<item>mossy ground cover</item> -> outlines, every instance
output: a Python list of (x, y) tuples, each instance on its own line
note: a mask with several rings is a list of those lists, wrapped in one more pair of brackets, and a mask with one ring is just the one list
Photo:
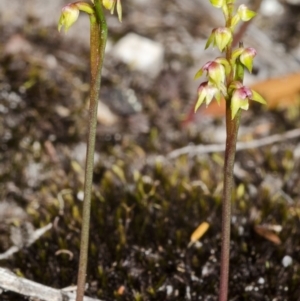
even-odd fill
[[(88, 273), (89, 295), (107, 300), (217, 300), (220, 251), (222, 174), (223, 152), (192, 156), (184, 155), (174, 159), (168, 157), (168, 152), (191, 143), (207, 143), (202, 131), (206, 126), (216, 130), (222, 123), (221, 119), (204, 122), (197, 120), (184, 127), (181, 121), (190, 108), (180, 72), (165, 70), (155, 81), (130, 71), (126, 66), (109, 60), (105, 65), (103, 81), (103, 97), (115, 102), (109, 91), (114, 88), (124, 101), (115, 104), (118, 121), (112, 126), (98, 125), (91, 228), (91, 237)], [(37, 229), (53, 221), (53, 229), (31, 246), (23, 248), (9, 260), (1, 261), (1, 265), (27, 278), (53, 287), (62, 288), (75, 283), (78, 263), (83, 183), (83, 153), (80, 148), (86, 139), (88, 90), (88, 52), (74, 41), (70, 52), (70, 42), (63, 42), (54, 29), (40, 30), (33, 28), (18, 32), (35, 47), (31, 52), (12, 54), (0, 52), (0, 201), (12, 207), (3, 213), (0, 230), (0, 249), (3, 253), (12, 243), (9, 237), (11, 225), (22, 227), (25, 222), (31, 222)], [(293, 139), (278, 144), (238, 152), (233, 203), (230, 286), (230, 300), (298, 300), (300, 275), (300, 227), (299, 223), (300, 179), (299, 141)], [(299, 106), (284, 110), (276, 109), (270, 111), (254, 105), (251, 111), (245, 113), (241, 124), (249, 130), (248, 137), (253, 139), (258, 120), (271, 127), (270, 134), (283, 132), (300, 126)], [(210, 228), (200, 241), (189, 247), (190, 235), (202, 221), (208, 221)], [(126, 108), (126, 93), (130, 89), (135, 91), (136, 99), (143, 109), (140, 113)], [(23, 300), (20, 296), (2, 293), (1, 300)], [(265, 229), (274, 225), (283, 227), (279, 234)], [(285, 267), (282, 262), (285, 256), (292, 257), (292, 263)], [(1, 36), (3, 45), (11, 33)], [(277, 244), (271, 241), (271, 235), (277, 237)], [(78, 60), (66, 59), (70, 54)], [(69, 250), (64, 253), (56, 253), (60, 250)]]

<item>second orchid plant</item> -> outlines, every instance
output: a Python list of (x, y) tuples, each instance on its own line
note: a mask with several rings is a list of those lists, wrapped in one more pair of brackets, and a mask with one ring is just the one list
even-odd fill
[(92, 3), (82, 2), (82, 1), (71, 3), (63, 7), (59, 21), (58, 28), (60, 31), (63, 26), (66, 32), (75, 22), (78, 18), (80, 11), (87, 13), (90, 18), (90, 99), (89, 116), (88, 135), (86, 159), (84, 191), (83, 213), (81, 237), (79, 265), (77, 287), (76, 301), (82, 301), (84, 295), (88, 256), (91, 201), (93, 175), (94, 155), (96, 135), (98, 98), (100, 90), (101, 76), (102, 67), (104, 59), (105, 49), (107, 37), (107, 26), (105, 16), (103, 11), (103, 7), (107, 9), (113, 14), (115, 6), (120, 22), (122, 18), (122, 13), (121, 0), (91, 0)]
[(223, 188), (222, 211), (222, 234), (221, 263), (219, 301), (227, 301), (228, 295), (229, 262), (230, 256), (230, 233), (231, 211), (231, 197), (233, 182), (233, 170), (235, 158), (236, 146), (237, 138), (241, 115), (241, 110), (248, 110), (250, 101), (255, 101), (264, 104), (266, 103), (262, 96), (253, 90), (243, 85), (244, 69), (252, 72), (253, 60), (256, 54), (256, 50), (250, 47), (245, 48), (241, 42), (237, 49), (233, 49), (233, 37), (236, 26), (240, 22), (246, 22), (250, 20), (255, 16), (255, 12), (248, 9), (246, 5), (241, 5), (235, 10), (235, 0), (210, 0), (212, 6), (222, 10), (225, 21), (225, 26), (213, 29), (211, 34), (208, 39), (206, 47), (213, 46), (217, 47), (224, 55), (206, 63), (196, 74), (194, 78), (199, 78), (205, 72), (207, 80), (199, 85), (198, 92), (198, 100), (195, 107), (195, 112), (203, 102), (208, 106), (214, 98), (219, 104), (223, 97), (226, 103), (226, 143), (224, 163), (224, 177)]

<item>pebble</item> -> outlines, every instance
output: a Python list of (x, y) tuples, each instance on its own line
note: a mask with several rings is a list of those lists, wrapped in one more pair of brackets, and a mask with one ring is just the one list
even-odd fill
[(25, 167), (24, 172), (27, 182), (28, 186), (32, 187), (36, 187), (39, 185), (42, 180), (42, 164), (34, 162), (29, 162), (27, 166)]
[(97, 121), (102, 124), (107, 126), (111, 126), (117, 123), (118, 119), (118, 118), (110, 109), (107, 105), (100, 101), (99, 101), (98, 105), (97, 116)]
[(167, 296), (170, 296), (173, 292), (173, 286), (169, 285), (167, 285), (166, 288), (166, 292)]
[(283, 257), (282, 261), (282, 265), (285, 267), (287, 267), (291, 265), (293, 261), (292, 257), (288, 255), (287, 255)]
[(84, 199), (84, 193), (81, 189), (80, 192), (79, 190), (77, 194), (77, 198), (79, 201), (83, 201)]
[(116, 44), (113, 49), (113, 55), (118, 59), (129, 66), (133, 70), (139, 71), (148, 75), (153, 78), (157, 76), (161, 70), (163, 66), (164, 56), (164, 50), (163, 46), (159, 43), (144, 37), (138, 35), (134, 33), (129, 33), (119, 40)]
[(18, 55), (22, 53), (26, 53), (27, 54), (33, 51), (33, 47), (29, 41), (21, 35), (19, 34), (14, 34), (9, 38), (4, 47), (3, 51), (5, 54), (14, 55)]
[[(82, 169), (83, 167), (84, 169), (86, 158), (86, 154), (87, 144), (83, 142), (80, 142), (82, 143), (78, 143), (72, 150), (71, 155), (72, 160), (76, 161)], [(94, 164), (95, 164), (100, 161), (100, 157), (99, 153), (95, 152), (94, 157)]]
[(294, 147), (293, 156), (295, 161), (299, 159), (300, 157), (300, 144), (299, 142), (295, 148)]
[(283, 6), (276, 0), (264, 0), (261, 5), (260, 9), (260, 13), (265, 16), (268, 17), (273, 17), (277, 15), (277, 16), (283, 14), (284, 10)]
[(265, 283), (265, 279), (262, 277), (261, 276), (258, 280), (259, 285), (260, 284), (264, 284)]

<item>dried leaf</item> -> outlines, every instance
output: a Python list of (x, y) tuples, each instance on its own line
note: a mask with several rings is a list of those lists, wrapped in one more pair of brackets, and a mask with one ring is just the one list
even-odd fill
[(190, 243), (193, 243), (200, 239), (206, 232), (209, 228), (209, 224), (206, 222), (204, 222), (200, 224), (197, 228), (192, 234), (190, 239)]
[(277, 245), (280, 245), (281, 243), (281, 241), (278, 235), (273, 232), (275, 231), (270, 230), (270, 228), (265, 226), (257, 225), (253, 227), (255, 228), (254, 229), (257, 234), (272, 242)]
[(300, 87), (300, 73), (295, 73), (297, 74), (292, 74), (282, 77), (269, 79), (264, 81), (259, 82), (251, 86), (254, 90), (261, 94), (267, 101), (268, 107), (273, 108), (280, 106), (288, 107), (289, 106), (295, 104), (298, 98)]

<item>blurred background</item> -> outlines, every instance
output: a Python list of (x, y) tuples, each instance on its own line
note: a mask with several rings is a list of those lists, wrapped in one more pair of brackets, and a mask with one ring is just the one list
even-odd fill
[[(194, 115), (197, 88), (203, 79), (194, 80), (194, 75), (202, 65), (220, 55), (216, 49), (203, 49), (212, 29), (223, 24), (222, 15), (205, 0), (175, 0), (171, 1), (123, 0), (123, 22), (106, 12), (109, 31), (99, 104), (92, 218), (92, 236), (89, 273), (89, 295), (107, 300), (217, 300), (220, 244), (223, 155), (225, 134), (224, 104), (204, 106)], [(53, 287), (61, 288), (75, 283), (77, 267), (88, 115), (89, 85), (89, 19), (83, 13), (67, 34), (56, 31), (61, 8), (69, 1), (55, 0), (0, 0), (0, 265), (22, 276)], [(243, 112), (239, 141), (255, 143), (236, 153), (235, 188), (233, 192), (231, 300), (299, 300), (300, 262), (299, 220), (300, 204), (300, 143), (299, 139), (300, 117), (299, 93), (300, 89), (300, 2), (296, 0), (244, 0), (258, 15), (250, 24), (238, 28), (237, 35), (246, 47), (254, 47), (257, 51), (253, 73), (245, 75), (245, 83), (261, 93), (269, 103), (266, 107), (254, 103), (248, 111)], [(211, 226), (204, 237), (189, 248), (190, 235), (204, 220)], [(53, 222), (53, 228), (34, 244), (29, 243), (33, 231)], [(1, 295), (2, 300), (22, 300), (7, 291)], [(18, 246), (18, 252), (12, 256), (2, 255), (13, 246)], [(265, 142), (276, 134), (277, 143)], [(71, 256), (59, 250), (70, 250)]]

